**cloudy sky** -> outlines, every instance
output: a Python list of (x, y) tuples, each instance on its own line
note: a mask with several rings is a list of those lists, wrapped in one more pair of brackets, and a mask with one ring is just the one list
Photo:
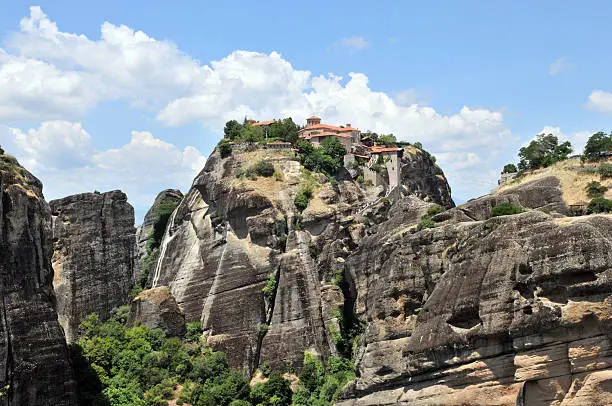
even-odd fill
[(47, 200), (85, 191), (123, 189), (141, 217), (159, 190), (170, 187), (187, 188), (220, 137), (225, 120), (248, 116), (260, 120), (292, 116), (298, 124), (314, 113), (330, 124), (350, 123), (361, 129), (395, 134), (399, 139), (421, 143), (437, 157), (451, 184), (454, 199), (459, 202), (490, 192), (504, 163), (515, 161), (517, 148), (543, 130), (571, 140), (579, 150), (592, 132), (612, 129), (612, 24), (612, 2), (594, 1), (583, 4), (574, 1), (462, 2), (360, 2), (307, 2), (302, 9), (281, 1), (205, 2), (179, 1), (121, 1), (87, 2), (70, 0), (37, 2), (1, 0), (0, 21), (0, 144), (44, 182)]

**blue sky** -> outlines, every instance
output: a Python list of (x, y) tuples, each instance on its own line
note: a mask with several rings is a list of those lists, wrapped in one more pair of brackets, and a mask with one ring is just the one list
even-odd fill
[(187, 188), (220, 136), (224, 120), (248, 114), (260, 120), (291, 115), (299, 122), (312, 113), (333, 124), (350, 123), (362, 129), (390, 132), (407, 141), (420, 141), (437, 156), (450, 181), (455, 200), (462, 201), (489, 192), (503, 163), (514, 160), (519, 146), (543, 130), (568, 138), (580, 147), (591, 132), (611, 130), (612, 102), (611, 2), (529, 1), (505, 2), (464, 1), (402, 2), (310, 2), (304, 8), (285, 2), (213, 2), (107, 1), (94, 5), (76, 1), (3, 2), (0, 21), (0, 143), (43, 180), (47, 199), (90, 190), (124, 189), (141, 217), (158, 190), (169, 187)]

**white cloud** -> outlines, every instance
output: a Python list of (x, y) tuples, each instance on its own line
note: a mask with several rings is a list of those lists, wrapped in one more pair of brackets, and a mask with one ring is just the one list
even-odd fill
[(361, 36), (353, 36), (351, 37), (346, 37), (339, 40), (338, 45), (342, 47), (350, 49), (354, 51), (360, 51), (366, 49), (371, 43)]
[(612, 92), (607, 92), (600, 90), (594, 90), (589, 96), (589, 100), (585, 107), (590, 109), (606, 113), (612, 113)]
[(172, 144), (156, 138), (149, 132), (132, 131), (130, 142), (116, 149), (97, 151), (91, 146), (90, 135), (77, 123), (63, 121), (43, 122), (39, 129), (31, 129), (25, 132), (15, 128), (0, 127), (0, 143), (7, 145), (6, 152), (17, 155), (22, 164), (42, 180), (45, 187), (45, 195), (48, 200), (73, 194), (96, 190), (103, 191), (120, 189), (128, 195), (129, 201), (135, 206), (139, 221), (152, 202), (157, 192), (165, 188), (180, 188), (184, 191), (188, 189), (195, 175), (203, 168), (206, 159), (195, 147), (187, 146), (182, 150)]
[[(333, 74), (314, 76), (309, 71), (296, 69), (276, 51), (269, 54), (236, 50), (224, 58), (204, 65), (181, 51), (172, 42), (158, 40), (140, 31), (106, 22), (102, 25), (100, 39), (91, 39), (83, 35), (62, 32), (38, 7), (32, 7), (29, 16), (22, 20), (20, 31), (10, 36), (7, 51), (0, 51), (0, 119), (17, 120), (24, 118), (43, 121), (54, 119), (77, 121), (101, 100), (127, 100), (136, 108), (145, 108), (155, 112), (158, 120), (166, 125), (179, 126), (196, 121), (219, 134), (225, 121), (247, 115), (259, 119), (277, 118), (291, 116), (300, 124), (313, 113), (332, 123), (350, 123), (363, 129), (386, 133), (392, 132), (402, 140), (422, 142), (427, 149), (439, 156), (440, 165), (446, 170), (455, 192), (465, 197), (484, 192), (485, 186), (471, 184), (470, 179), (497, 170), (499, 157), (517, 141), (506, 126), (502, 113), (484, 108), (475, 109), (466, 106), (454, 114), (444, 115), (412, 98), (410, 93), (393, 96), (370, 89), (367, 75), (351, 72), (346, 79)], [(172, 147), (143, 133), (134, 133), (131, 142), (117, 151), (98, 152), (92, 155), (91, 171), (100, 173), (92, 176), (97, 179), (106, 176), (100, 172), (114, 173), (124, 165), (134, 165), (134, 171), (125, 170), (124, 175), (131, 178), (138, 175), (156, 181), (155, 176), (148, 176), (141, 168), (158, 169), (149, 167), (146, 159), (124, 152), (139, 147), (151, 154)], [(174, 166), (186, 171), (187, 165), (200, 165), (200, 154), (191, 150), (174, 151)], [(367, 47), (369, 42), (359, 36), (343, 39), (340, 43), (358, 50)], [(46, 168), (58, 166), (28, 151), (27, 156)], [(114, 174), (112, 178), (116, 187), (120, 187), (121, 177)], [(495, 185), (495, 174), (489, 184)], [(165, 186), (158, 184), (156, 191)]]
[(51, 121), (43, 123), (38, 129), (30, 129), (25, 133), (18, 129), (10, 129), (18, 148), (23, 150), (26, 161), (22, 163), (32, 170), (62, 170), (88, 166), (91, 162), (91, 156), (94, 150), (91, 144), (91, 137), (82, 127), (80, 123), (73, 123), (65, 121)]
[(572, 62), (566, 57), (562, 57), (552, 62), (549, 68), (549, 74), (553, 76), (558, 74), (564, 71), (567, 71), (573, 69), (576, 65)]

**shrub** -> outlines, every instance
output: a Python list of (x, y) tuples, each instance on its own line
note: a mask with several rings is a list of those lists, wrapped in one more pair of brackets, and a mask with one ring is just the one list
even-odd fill
[(274, 171), (274, 172), (273, 176), (276, 181), (283, 181), (284, 178), (282, 173), (279, 171)]
[(586, 189), (587, 195), (589, 198), (593, 198), (602, 197), (608, 189), (606, 186), (602, 185), (598, 182), (596, 181), (592, 181), (587, 184)]
[(274, 166), (271, 162), (263, 160), (261, 160), (251, 167), (251, 170), (255, 173), (260, 176), (266, 177), (270, 177), (274, 175), (275, 171)]
[(423, 218), (422, 218), (417, 228), (418, 231), (429, 228), (433, 228), (436, 227), (436, 223), (429, 217), (425, 217)]
[(432, 217), (442, 212), (443, 211), (441, 207), (439, 205), (435, 205), (430, 207), (429, 207), (427, 211), (427, 216)]
[(612, 200), (603, 198), (604, 197), (597, 197), (599, 198), (592, 199), (587, 208), (587, 213), (595, 213), (612, 212)]
[(218, 147), (221, 158), (225, 158), (231, 155), (232, 153), (232, 146), (228, 141), (224, 139), (219, 142), (217, 146)]
[(598, 171), (601, 177), (601, 179), (605, 179), (612, 178), (612, 164), (605, 163), (600, 165)]
[(195, 342), (199, 341), (199, 340), (202, 335), (203, 332), (200, 321), (192, 321), (194, 322), (190, 322), (186, 323), (186, 331), (185, 338), (186, 340), (191, 342)]
[(491, 213), (491, 217), (495, 217), (500, 216), (518, 214), (524, 212), (521, 208), (516, 206), (509, 203), (502, 203), (493, 207)]
[(309, 201), (312, 196), (312, 188), (308, 185), (304, 185), (298, 192), (294, 200), (294, 203), (296, 207), (300, 212), (307, 208)]
[(3, 155), (5, 153), (4, 149), (0, 146), (0, 155)]
[(275, 295), (276, 291), (277, 285), (276, 277), (274, 273), (272, 273), (267, 276), (267, 281), (266, 285), (262, 288), (262, 292), (266, 297), (271, 298)]

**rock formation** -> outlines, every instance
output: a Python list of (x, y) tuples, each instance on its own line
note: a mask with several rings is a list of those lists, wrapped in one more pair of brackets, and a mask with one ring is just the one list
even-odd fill
[(87, 193), (71, 196), (50, 202), (53, 218), (53, 230), (54, 244), (53, 263), (54, 275), (53, 284), (57, 299), (57, 309), (60, 322), (64, 328), (68, 342), (75, 341), (79, 325), (85, 316), (95, 312), (103, 319), (107, 318), (113, 308), (128, 303), (130, 290), (134, 283), (134, 254), (135, 244), (134, 211), (125, 194), (120, 191), (113, 191), (105, 193)]
[[(566, 217), (559, 184), (554, 178), (544, 178), (498, 194), (477, 199), (435, 216), (438, 227), (416, 231), (416, 220), (428, 205), (414, 200), (413, 210), (396, 211), (390, 220), (374, 227), (347, 261), (357, 313), (366, 326), (356, 357), (359, 378), (345, 391), (343, 405), (571, 405), (612, 404), (612, 371), (610, 337), (612, 329), (612, 215)], [(521, 214), (490, 218), (491, 206), (502, 202), (511, 202), (529, 210)]]
[[(152, 232), (157, 211), (162, 202), (170, 201), (177, 204), (183, 199), (183, 194), (177, 189), (166, 189), (159, 193), (156, 197), (153, 204), (144, 216), (143, 223), (137, 228), (136, 235), (136, 242), (137, 246), (136, 251), (136, 261), (134, 269), (135, 271), (134, 280), (138, 281), (140, 278), (140, 274), (143, 264), (143, 262), (148, 253), (147, 248), (147, 241)], [(155, 263), (157, 259), (157, 255), (156, 254), (150, 260)]]
[(177, 304), (168, 287), (163, 286), (157, 288), (146, 290), (142, 292), (132, 301), (128, 323), (130, 325), (143, 325), (153, 329), (158, 328), (162, 330), (169, 336), (175, 336), (179, 337), (184, 336), (186, 331), (185, 324), (185, 318)]
[(20, 166), (14, 158), (0, 153), (0, 295), (1, 299), (0, 316), (0, 405), (76, 405), (75, 388), (70, 367), (68, 353), (63, 333), (55, 314), (52, 283), (53, 273), (51, 265), (52, 246), (51, 235), (51, 212), (43, 197), (41, 182)]
[[(344, 259), (363, 235), (365, 226), (355, 219), (389, 206), (389, 200), (363, 190), (349, 178), (332, 183), (320, 174), (305, 172), (299, 163), (292, 159), (291, 151), (256, 150), (249, 152), (236, 152), (224, 159), (214, 152), (171, 218), (160, 248), (160, 255), (153, 273), (152, 287), (168, 286), (188, 321), (200, 320), (209, 344), (226, 351), (231, 365), (250, 373), (263, 361), (276, 368), (299, 368), (306, 349), (324, 357), (338, 352), (334, 336), (339, 324), (338, 313), (344, 310), (344, 292), (338, 287)], [(402, 159), (402, 185), (396, 195), (416, 195), (449, 208), (453, 206), (448, 185), (441, 171), (430, 158), (418, 151)], [(271, 161), (282, 177), (249, 179), (235, 174), (260, 159)], [(298, 213), (294, 204), (296, 193), (305, 185), (311, 185), (315, 193), (303, 213)]]

